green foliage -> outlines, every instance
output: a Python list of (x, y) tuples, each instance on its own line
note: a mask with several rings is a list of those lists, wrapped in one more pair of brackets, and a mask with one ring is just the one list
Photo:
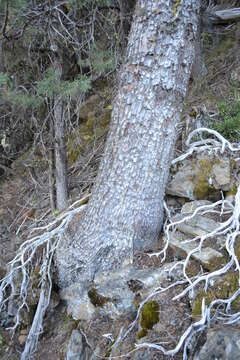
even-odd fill
[(45, 73), (43, 77), (37, 84), (37, 96), (42, 97), (48, 96), (50, 99), (57, 95), (63, 98), (67, 96), (73, 97), (79, 94), (79, 92), (87, 92), (91, 87), (91, 79), (85, 76), (78, 76), (75, 80), (71, 81), (59, 81), (57, 72), (53, 69), (48, 69)]
[(0, 73), (0, 85), (1, 93), (0, 97), (3, 98), (6, 102), (6, 100), (13, 105), (24, 109), (31, 108), (36, 108), (41, 104), (40, 99), (39, 99), (25, 91), (19, 90), (14, 89), (13, 81), (9, 78), (8, 74), (4, 73)]
[(91, 87), (91, 79), (85, 76), (78, 76), (75, 80), (71, 81), (62, 81), (58, 80), (56, 72), (52, 68), (46, 72), (41, 80), (36, 83), (36, 93), (33, 93), (17, 89), (14, 89), (13, 84), (6, 73), (0, 73), (0, 81), (1, 97), (8, 100), (12, 105), (25, 110), (28, 109), (35, 109), (39, 108), (44, 101), (45, 97), (53, 98), (55, 96), (61, 96), (62, 100), (68, 96), (75, 97), (81, 92), (87, 92)]
[(79, 0), (69, 0), (69, 5), (72, 6), (77, 4), (79, 8), (90, 6), (96, 5), (101, 6), (108, 6), (112, 5), (112, 0), (87, 0), (79, 2)]
[(220, 120), (219, 122), (215, 122), (211, 124), (211, 128), (212, 128), (216, 130), (220, 133), (226, 138), (232, 141), (236, 141), (239, 140), (240, 132), (240, 102), (235, 101), (235, 102), (231, 104), (227, 104), (226, 102), (221, 102), (218, 104), (218, 108), (220, 113)]
[(10, 102), (14, 105), (18, 107), (20, 107), (26, 110), (27, 109), (35, 109), (39, 107), (41, 103), (41, 99), (37, 98), (36, 97), (24, 92), (20, 91), (13, 91), (9, 93), (9, 97), (8, 98)]
[(89, 51), (88, 58), (84, 60), (79, 59), (78, 63), (82, 68), (86, 68), (91, 67), (94, 73), (98, 74), (102, 73), (106, 71), (113, 71), (116, 67), (116, 62), (113, 53), (109, 50), (101, 50), (96, 47), (96, 45), (94, 45)]
[(8, 74), (4, 73), (0, 73), (0, 85), (1, 89), (2, 87), (7, 85), (9, 81), (9, 79)]
[(37, 95), (40, 96), (47, 96), (51, 98), (55, 95), (57, 95), (59, 88), (58, 90), (58, 85), (57, 74), (54, 70), (53, 67), (52, 69), (48, 69), (41, 80), (37, 82)]

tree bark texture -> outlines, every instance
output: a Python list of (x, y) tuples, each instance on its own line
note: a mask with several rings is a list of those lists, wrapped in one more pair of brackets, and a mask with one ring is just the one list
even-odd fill
[(81, 223), (73, 221), (57, 251), (57, 261), (60, 287), (65, 287), (73, 282), (88, 279), (93, 279), (96, 272), (110, 270), (132, 262), (134, 251), (152, 249), (156, 246), (163, 221), (163, 201), (176, 135), (176, 127), (180, 120), (194, 57), (200, 5), (200, 0), (183, 0), (179, 2), (166, 0), (138, 0), (136, 6), (127, 49), (126, 60), (121, 72), (119, 90), (113, 105), (111, 125), (103, 157), (90, 202)]

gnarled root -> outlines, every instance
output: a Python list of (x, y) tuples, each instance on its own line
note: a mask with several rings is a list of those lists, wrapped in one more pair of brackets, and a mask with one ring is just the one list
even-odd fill
[[(38, 339), (42, 331), (43, 319), (50, 301), (52, 286), (51, 270), (53, 261), (54, 254), (63, 234), (74, 215), (83, 211), (86, 205), (81, 205), (86, 200), (86, 196), (76, 202), (65, 212), (59, 216), (51, 223), (45, 226), (35, 228), (34, 231), (39, 234), (25, 241), (20, 247), (14, 259), (9, 264), (9, 270), (3, 279), (0, 280), (0, 311), (6, 307), (8, 303), (17, 298), (18, 304), (15, 319), (15, 323), (13, 327), (9, 328), (14, 332), (21, 322), (21, 312), (24, 308), (29, 310), (28, 297), (31, 293), (33, 284), (32, 280), (37, 269), (39, 277), (38, 285), (40, 289), (40, 293), (37, 307), (31, 327), (30, 331), (26, 340), (24, 352), (22, 353), (21, 360), (28, 360), (37, 348)], [(16, 287), (16, 283), (18, 283), (20, 278), (20, 286)]]
[[(170, 213), (165, 204), (168, 219), (164, 225), (165, 241), (164, 247), (160, 252), (149, 254), (149, 256), (162, 256), (162, 261), (166, 260), (166, 255), (169, 245), (170, 235), (170, 231), (174, 231), (180, 223), (186, 222), (198, 214), (205, 214), (213, 212), (220, 215), (227, 214), (228, 216), (227, 220), (219, 224), (218, 228), (206, 234), (186, 241), (197, 243), (196, 247), (188, 253), (185, 259), (174, 265), (170, 272), (177, 266), (180, 266), (182, 270), (182, 278), (166, 288), (159, 288), (154, 291), (140, 304), (137, 316), (122, 338), (123, 341), (138, 322), (144, 304), (156, 295), (166, 291), (170, 288), (178, 286), (180, 284), (186, 284), (185, 289), (174, 297), (173, 301), (189, 295), (191, 299), (194, 295), (194, 292), (198, 290), (200, 285), (204, 283), (204, 292), (206, 293), (210, 282), (226, 274), (231, 270), (237, 271), (240, 285), (240, 267), (238, 258), (235, 252), (236, 244), (240, 234), (240, 184), (233, 203), (223, 198), (223, 199), (212, 204), (200, 206), (191, 214), (177, 221), (172, 221)], [(183, 347), (183, 359), (187, 360), (187, 350), (190, 342), (194, 334), (202, 331), (209, 326), (214, 320), (226, 324), (233, 324), (240, 320), (240, 312), (234, 313), (230, 312), (232, 304), (240, 295), (240, 287), (228, 299), (214, 299), (207, 305), (204, 295), (202, 299), (202, 310), (200, 320), (191, 324), (181, 336), (175, 348), (170, 350), (163, 347), (159, 341), (158, 344), (145, 342), (147, 343), (136, 344), (136, 349), (147, 348), (158, 350), (164, 354), (170, 356), (175, 356)], [(211, 238), (216, 238), (223, 235), (225, 239), (225, 248), (228, 255), (228, 263), (215, 270), (207, 273), (199, 274), (191, 279), (187, 274), (186, 270), (193, 255), (198, 252), (201, 252), (204, 242)], [(222, 153), (226, 151), (239, 154), (240, 150), (240, 145), (233, 145), (214, 130), (203, 128), (199, 128), (190, 133), (186, 143), (189, 148), (186, 153), (173, 160), (172, 165), (185, 159), (195, 153), (207, 152)], [(192, 142), (194, 136), (203, 133), (207, 133), (216, 138), (211, 138), (199, 140)]]

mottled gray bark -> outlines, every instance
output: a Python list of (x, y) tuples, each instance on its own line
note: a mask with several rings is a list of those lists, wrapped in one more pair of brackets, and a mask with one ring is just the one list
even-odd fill
[(176, 126), (180, 120), (195, 52), (195, 40), (197, 31), (200, 0), (181, 0), (178, 6), (175, 1), (157, 0), (138, 0), (130, 34), (125, 64), (122, 69), (118, 94), (113, 105), (112, 120), (103, 158), (90, 202), (81, 223), (73, 222), (57, 250), (57, 260), (60, 286), (65, 286), (75, 281), (93, 278), (96, 272), (116, 268), (131, 262), (134, 250), (152, 249), (157, 243), (163, 220), (163, 200), (174, 145), (176, 138)]

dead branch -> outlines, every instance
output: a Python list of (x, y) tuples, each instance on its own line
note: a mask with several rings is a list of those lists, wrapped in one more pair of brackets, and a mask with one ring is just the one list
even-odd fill
[(240, 18), (240, 8), (236, 8), (220, 10), (216, 10), (213, 8), (205, 13), (205, 15), (209, 20), (213, 24), (221, 24), (228, 23), (234, 21), (238, 21)]

